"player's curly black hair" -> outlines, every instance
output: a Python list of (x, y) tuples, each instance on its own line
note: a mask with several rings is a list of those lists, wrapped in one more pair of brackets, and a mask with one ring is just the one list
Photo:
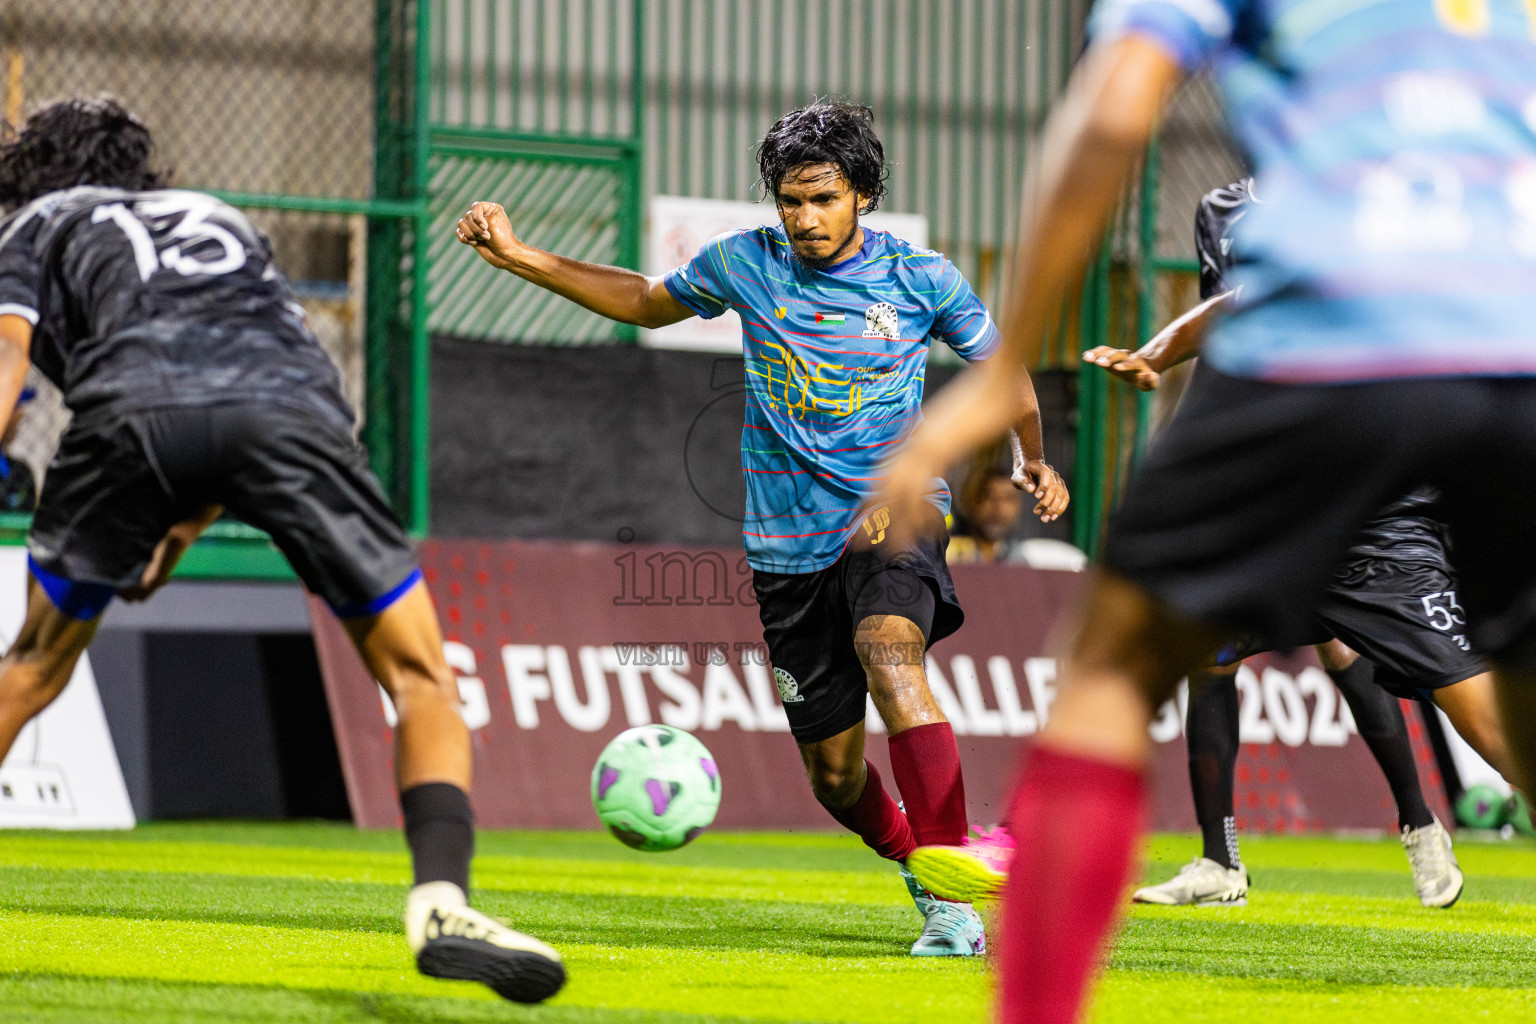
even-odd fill
[(169, 181), (170, 170), (153, 166), (154, 145), (149, 129), (117, 100), (105, 97), (70, 97), (49, 102), (36, 109), (17, 131), (8, 131), (0, 140), (0, 208), (13, 209), (50, 192), (85, 184), (142, 191), (162, 187)]
[(886, 171), (883, 147), (873, 127), (873, 112), (869, 107), (835, 99), (818, 99), (808, 105), (783, 115), (774, 123), (757, 148), (761, 184), (769, 198), (773, 198), (787, 173), (801, 165), (827, 163), (837, 166), (861, 198), (861, 213), (873, 212), (886, 193)]

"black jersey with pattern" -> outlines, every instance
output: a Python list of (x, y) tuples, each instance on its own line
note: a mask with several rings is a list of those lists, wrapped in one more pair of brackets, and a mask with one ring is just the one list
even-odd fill
[(63, 393), (64, 401), (77, 417), (111, 416), (141, 409), (253, 400), (306, 408), (351, 426), (353, 415), (342, 393), (338, 372), (308, 327), (287, 283), (274, 265), (270, 243), (242, 213), (211, 196), (187, 190), (128, 191), (81, 187), (45, 195), (0, 221), (0, 312), (26, 316), (34, 325), (31, 360)]
[(1232, 230), (1250, 208), (1249, 178), (1225, 186), (1211, 190), (1200, 201), (1195, 220), (1195, 240), (1199, 266), (1199, 292), (1202, 302), (1231, 290), (1224, 280), (1232, 264)]
[[(1434, 515), (1440, 497), (1432, 487), (1422, 487), (1393, 502), (1365, 524), (1358, 541), (1344, 557), (1350, 563), (1366, 559), (1384, 559), (1402, 562), (1430, 562), (1443, 565), (1447, 562), (1446, 531)], [(1195, 220), (1195, 240), (1199, 264), (1201, 301), (1231, 291), (1225, 280), (1233, 262), (1232, 230), (1253, 205), (1251, 178), (1209, 191), (1200, 201)]]

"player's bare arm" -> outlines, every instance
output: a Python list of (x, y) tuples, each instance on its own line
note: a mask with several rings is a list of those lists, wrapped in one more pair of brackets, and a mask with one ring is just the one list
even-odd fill
[(1009, 437), (1013, 464), (1011, 478), (1013, 486), (1038, 498), (1032, 513), (1048, 524), (1061, 516), (1071, 499), (1065, 482), (1057, 471), (1045, 462), (1042, 427), (1038, 399), (1031, 377), (1026, 370), (1021, 381), (1021, 403), (1024, 409), (1010, 432)]
[(30, 362), (30, 346), (32, 334), (32, 323), (20, 315), (0, 315), (0, 422), (6, 422), (14, 409), (24, 387)]
[(557, 294), (609, 319), (648, 328), (662, 327), (696, 315), (668, 292), (660, 276), (649, 277), (627, 269), (578, 261), (534, 247), (516, 237), (504, 208), (495, 202), (476, 202), (457, 224), (456, 236), (461, 243), (471, 246), (486, 262)]
[(1175, 60), (1158, 44), (1132, 36), (1090, 51), (1078, 68), (1047, 128), (1043, 162), (1026, 186), (1007, 304), (1000, 324), (1004, 344), (998, 356), (968, 370), (937, 395), (887, 478), (887, 499), (910, 510), (923, 500), (928, 480), (967, 453), (1000, 436), (1023, 413), (1018, 380), (1037, 359), (1048, 320), (1083, 273), (1120, 198), (1121, 190), (1155, 131), (1167, 97), (1184, 75)]
[(1168, 368), (1193, 358), (1198, 354), (1206, 334), (1236, 293), (1229, 291), (1207, 299), (1171, 322), (1143, 346), (1134, 352), (1109, 346), (1099, 346), (1083, 352), (1083, 361), (1106, 369), (1113, 375), (1143, 391), (1154, 391), (1160, 384), (1161, 376)]

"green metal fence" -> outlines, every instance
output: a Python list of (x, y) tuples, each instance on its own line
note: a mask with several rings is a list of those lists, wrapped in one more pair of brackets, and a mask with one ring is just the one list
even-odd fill
[[(1017, 193), (1039, 128), (1082, 46), (1087, 0), (283, 0), (124, 5), (119, 0), (10, 0), (0, 13), (5, 112), (15, 118), (29, 103), (65, 92), (115, 92), (147, 118), (181, 184), (210, 190), (245, 208), (269, 234), (361, 412), (359, 430), (391, 497), (418, 534), (428, 530), (429, 333), (436, 331), (490, 342), (631, 343), (637, 334), (522, 283), (500, 280), (491, 301), (475, 254), (453, 242), (451, 224), (475, 198), (495, 198), (512, 207), (515, 225), (532, 242), (584, 259), (639, 268), (646, 204), (653, 194), (756, 199), (754, 143), (778, 115), (819, 95), (841, 95), (873, 106), (892, 169), (887, 209), (927, 216), (930, 243), (951, 257), (991, 305), (998, 306)], [(1210, 88), (1200, 82), (1184, 92), (1098, 265), (1054, 332), (1046, 363), (1076, 367), (1078, 351), (1107, 340), (1135, 345), (1193, 297), (1189, 218), (1201, 192), (1232, 177), (1237, 167), (1215, 122)], [(1091, 551), (1150, 418), (1148, 405), (1096, 372), (1079, 377), (1076, 540)], [(255, 532), (223, 523), (187, 562), (192, 573), (261, 577), (287, 573), (275, 551)], [(65, 418), (46, 395), (28, 427), (32, 458), (45, 462)], [(0, 519), (0, 539), (17, 537), (25, 518)]]
[[(360, 428), (383, 480), (415, 531), (426, 529), (425, 325), (414, 246), (424, 244), (426, 207), (417, 54), (426, 7), (410, 0), (272, 0), (203, 0), (195, 4), (127, 4), (112, 0), (9, 0), (0, 11), (0, 79), (5, 117), (15, 123), (36, 103), (64, 94), (108, 92), (121, 98), (152, 126), (162, 161), (174, 168), (177, 184), (208, 190), (245, 209), (268, 235), (317, 333), (342, 370), (347, 392), (363, 412)], [(263, 535), (238, 523), (219, 523), (185, 560), (183, 576), (291, 579), (286, 563)], [(16, 446), (40, 474), (68, 419), (54, 390), (44, 384)], [(27, 516), (0, 517), (0, 542), (21, 539)]]
[[(1140, 176), (1106, 242), (1104, 257), (1086, 283), (1080, 317), (1079, 350), (1100, 343), (1135, 349), (1149, 340), (1159, 328), (1198, 302), (1198, 272), (1192, 223), (1200, 198), (1210, 190), (1242, 177), (1242, 162), (1223, 125), (1216, 89), (1207, 76), (1190, 80), (1177, 93), (1158, 139), (1149, 149)], [(1079, 375), (1078, 430), (1078, 513), (1074, 520), (1074, 541), (1088, 553), (1097, 554), (1107, 515), (1119, 497), (1130, 468), (1143, 451), (1157, 423), (1170, 413), (1179, 398), (1178, 377), (1154, 395), (1140, 393), (1094, 369)]]
[(618, 325), (522, 281), (499, 281), (496, 302), (485, 302), (483, 269), (477, 256), (454, 241), (451, 226), (475, 199), (497, 199), (508, 207), (516, 229), (531, 242), (578, 259), (639, 269), (642, 199), (640, 192), (644, 84), (638, 72), (644, 61), (646, 6), (641, 0), (439, 0), (431, 5), (430, 196), (433, 239), (428, 255), (429, 329), (487, 341), (562, 343), (635, 341), (635, 329)]

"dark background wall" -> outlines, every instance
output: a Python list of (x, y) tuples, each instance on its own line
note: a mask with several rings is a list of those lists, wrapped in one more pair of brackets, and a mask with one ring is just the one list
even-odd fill
[(344, 819), (351, 817), (332, 727), (301, 588), (292, 584), (174, 583), (144, 605), (113, 604), (106, 615), (89, 655), (134, 812), (141, 819), (204, 817), (311, 817)]
[[(738, 545), (744, 494), (740, 466), (740, 438), (744, 417), (744, 373), (742, 357), (622, 346), (505, 345), (440, 337), (433, 342), (431, 486), (433, 534), (441, 537), (556, 538)], [(1046, 426), (1047, 459), (1071, 479), (1075, 376), (1053, 371), (1036, 379)], [(1018, 536), (1070, 537), (1068, 519), (1043, 528), (1028, 516), (1021, 518)], [(954, 368), (930, 364), (925, 382), (930, 396), (955, 374)]]

